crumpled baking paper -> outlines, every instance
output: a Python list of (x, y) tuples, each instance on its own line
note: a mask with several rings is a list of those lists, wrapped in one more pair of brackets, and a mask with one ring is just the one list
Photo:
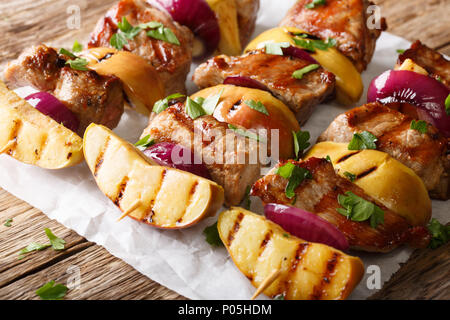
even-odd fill
[[(216, 221), (217, 217), (210, 218), (189, 229), (177, 231), (164, 231), (127, 219), (117, 222), (120, 212), (99, 190), (86, 164), (81, 164), (76, 167), (55, 171), (46, 170), (21, 163), (3, 154), (0, 158), (0, 186), (69, 228), (74, 230), (87, 239), (105, 247), (113, 255), (123, 260), (148, 277), (188, 298), (195, 299), (249, 299), (255, 290), (246, 277), (242, 275), (234, 265), (225, 248), (213, 248), (206, 242), (202, 230)], [(396, 61), (397, 49), (409, 48), (409, 42), (385, 32), (378, 41), (376, 53), (363, 78), (366, 90), (371, 79), (384, 71), (392, 68)], [(358, 252), (351, 253), (362, 258), (366, 268), (371, 265), (379, 266), (381, 273), (381, 284), (388, 279), (411, 254), (411, 249), (401, 248), (387, 254), (370, 254)], [(276, 1), (270, 0), (262, 0), (255, 36), (265, 30), (276, 26), (295, 0)], [(313, 142), (337, 115), (350, 108), (331, 103), (318, 105), (314, 113), (303, 129), (310, 131)], [(147, 124), (147, 119), (131, 111), (127, 111), (115, 132), (129, 141), (135, 142)], [(445, 202), (433, 201), (433, 216), (444, 222), (448, 222), (449, 205)], [(350, 299), (364, 299), (376, 292), (376, 289), (368, 289), (366, 281), (368, 274), (364, 278), (352, 294)], [(262, 213), (262, 207), (257, 198), (252, 198), (252, 211)], [(195, 85), (189, 79), (188, 87), (191, 92), (195, 92)], [(365, 96), (354, 106), (363, 104), (366, 100)]]

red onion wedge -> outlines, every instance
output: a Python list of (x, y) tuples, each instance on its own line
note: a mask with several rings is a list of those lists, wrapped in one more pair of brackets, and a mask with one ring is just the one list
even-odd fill
[(194, 58), (199, 59), (209, 56), (217, 49), (220, 41), (220, 30), (218, 20), (214, 12), (205, 0), (146, 0), (152, 5), (160, 9), (163, 9), (169, 13), (175, 21), (188, 27), (195, 35), (198, 41), (200, 39), (201, 48), (194, 48)]
[(419, 118), (428, 122), (438, 128), (448, 139), (450, 136), (450, 116), (446, 114), (445, 105), (445, 101), (450, 93), (450, 89), (440, 82), (430, 77), (410, 71), (402, 70), (389, 70), (374, 79), (369, 86), (368, 95), (368, 102), (378, 101), (384, 104), (395, 102), (408, 103), (416, 105)]
[(294, 46), (290, 46), (286, 48), (282, 48), (283, 54), (286, 55), (290, 56), (303, 60), (308, 61), (314, 64), (319, 64), (308, 52), (304, 50)]
[(343, 251), (349, 249), (349, 244), (343, 233), (330, 223), (314, 214), (295, 207), (271, 203), (265, 205), (264, 209), (266, 217), (270, 220), (281, 226), (285, 230), (295, 236), (307, 241), (312, 242), (321, 243)]
[(38, 92), (27, 96), (25, 99), (40, 112), (50, 117), (57, 122), (63, 125), (67, 128), (75, 132), (79, 129), (79, 121), (75, 114), (69, 109), (60, 101), (55, 97), (49, 93), (45, 92)]
[(162, 142), (149, 147), (142, 152), (146, 155), (160, 165), (186, 171), (211, 180), (211, 177), (206, 167), (191, 151), (191, 150), (180, 145), (167, 142)]
[(270, 92), (268, 88), (263, 84), (258, 81), (246, 76), (230, 76), (225, 79), (223, 83), (224, 84), (250, 88), (257, 89), (265, 91)]

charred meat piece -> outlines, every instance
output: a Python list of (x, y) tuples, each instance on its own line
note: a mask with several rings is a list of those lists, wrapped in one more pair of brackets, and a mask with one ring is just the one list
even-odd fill
[(410, 48), (400, 55), (398, 61), (398, 65), (401, 65), (406, 59), (410, 59), (423, 68), (433, 77), (443, 82), (446, 86), (450, 86), (450, 61), (438, 52), (424, 45), (418, 40), (412, 44)]
[(222, 84), (227, 77), (233, 77), (237, 76), (248, 77), (262, 84), (277, 98), (284, 102), (295, 113), (300, 124), (305, 123), (312, 113), (314, 106), (323, 101), (333, 93), (335, 85), (335, 76), (321, 68), (311, 71), (304, 75), (302, 79), (294, 79), (292, 75), (295, 71), (303, 68), (311, 64), (311, 62), (287, 56), (274, 55), (268, 54), (258, 50), (251, 52), (239, 57), (230, 57), (223, 55), (212, 58), (198, 67), (195, 72), (193, 79), (199, 88), (204, 88)]
[[(324, 159), (311, 158), (304, 162), (288, 161), (310, 171), (312, 178), (304, 180), (295, 190), (296, 196), (294, 202), (285, 196), (285, 190), (288, 180), (275, 173), (278, 166), (286, 165), (284, 160), (264, 177), (256, 182), (252, 187), (251, 194), (260, 197), (264, 203), (275, 203), (294, 206), (316, 214), (337, 227), (346, 237), (350, 245), (354, 249), (372, 252), (388, 252), (402, 244), (407, 243), (414, 247), (426, 247), (430, 238), (425, 228), (420, 226), (413, 227), (402, 217), (394, 213), (367, 195), (362, 189), (336, 174), (331, 163)], [(384, 222), (373, 229), (368, 221), (358, 222), (353, 221), (338, 213), (337, 209), (342, 208), (338, 201), (338, 195), (347, 193), (345, 192), (350, 191), (356, 195), (375, 204), (384, 211)]]
[(336, 39), (338, 43), (337, 48), (345, 55), (352, 60), (359, 72), (364, 71), (370, 62), (375, 49), (376, 42), (382, 31), (386, 29), (386, 23), (383, 17), (379, 22), (379, 29), (375, 28), (368, 29), (367, 24), (368, 19), (367, 8), (371, 3), (366, 0), (327, 0), (326, 4), (317, 6), (313, 9), (309, 9), (305, 7), (312, 0), (299, 0), (290, 10), (280, 24), (282, 26), (296, 27), (305, 31), (324, 40), (331, 38)]
[(239, 135), (228, 129), (227, 124), (218, 121), (211, 116), (205, 116), (192, 120), (184, 111), (184, 103), (177, 103), (154, 117), (144, 132), (143, 136), (149, 135), (156, 143), (163, 142), (169, 142), (181, 145), (192, 150), (196, 155), (201, 157), (213, 180), (225, 189), (225, 204), (230, 205), (237, 205), (243, 200), (247, 187), (252, 185), (261, 175), (261, 162), (254, 158), (259, 152), (259, 143)]
[(254, 31), (257, 15), (260, 5), (260, 0), (235, 0), (237, 8), (238, 22), (240, 33), (240, 39), (242, 47), (246, 45), (250, 39)]
[(190, 69), (192, 58), (193, 34), (188, 28), (180, 25), (172, 19), (168, 13), (158, 10), (142, 0), (121, 0), (114, 6), (99, 20), (95, 29), (91, 35), (91, 39), (89, 43), (89, 48), (96, 47), (111, 47), (110, 40), (113, 35), (118, 32), (118, 24), (125, 16), (129, 23), (133, 26), (154, 21), (162, 23), (165, 27), (170, 29), (179, 40), (180, 45), (173, 44), (147, 36), (146, 32), (142, 31), (125, 45), (123, 49), (146, 58), (150, 63), (159, 73), (164, 84), (167, 95), (179, 92), (184, 94), (185, 90), (185, 81)]
[(68, 107), (80, 120), (80, 127), (77, 133), (82, 135), (90, 123), (102, 124), (112, 129), (116, 127), (119, 122), (124, 110), (122, 83), (118, 78), (109, 76), (101, 76), (93, 71), (85, 71), (75, 70), (65, 64), (69, 57), (57, 53), (55, 49), (42, 45), (27, 49), (21, 54), (18, 59), (8, 64), (5, 70), (5, 78), (10, 88), (25, 86), (31, 86), (39, 90), (51, 93)]
[(450, 158), (446, 139), (440, 135), (437, 129), (429, 124), (427, 132), (423, 134), (410, 128), (413, 118), (403, 114), (393, 109), (378, 103), (371, 103), (351, 110), (338, 116), (330, 125), (324, 133), (319, 137), (318, 141), (350, 142), (354, 133), (368, 131), (377, 136), (377, 150), (387, 153), (413, 170), (423, 180), (426, 187), (434, 198), (448, 199), (449, 193)]

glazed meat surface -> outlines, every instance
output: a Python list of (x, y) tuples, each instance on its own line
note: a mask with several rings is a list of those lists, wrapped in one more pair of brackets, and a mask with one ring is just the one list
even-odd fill
[(400, 55), (398, 61), (398, 65), (401, 65), (406, 59), (410, 59), (423, 68), (429, 73), (432, 77), (440, 79), (446, 86), (450, 86), (450, 61), (438, 52), (424, 45), (419, 41), (417, 41), (412, 44), (410, 49), (406, 50), (403, 54)]
[(338, 116), (330, 125), (324, 133), (319, 137), (318, 141), (350, 142), (355, 132), (368, 131), (378, 137), (377, 149), (387, 153), (413, 170), (423, 180), (426, 187), (434, 198), (444, 199), (448, 198), (449, 190), (450, 159), (448, 155), (446, 139), (439, 134), (438, 130), (430, 125), (427, 133), (423, 134), (416, 130), (410, 129), (412, 118), (393, 109), (377, 103), (371, 103), (351, 110)]
[(260, 8), (260, 0), (235, 0), (237, 8), (238, 19), (238, 23), (240, 32), (240, 39), (242, 47), (246, 45), (250, 39), (254, 31), (255, 27), (256, 20), (259, 8)]
[(223, 55), (212, 58), (198, 67), (195, 72), (193, 79), (197, 86), (204, 88), (222, 84), (227, 77), (238, 76), (242, 76), (251, 78), (266, 86), (271, 93), (285, 103), (296, 115), (298, 120), (302, 125), (309, 118), (315, 106), (323, 101), (333, 93), (335, 84), (335, 78), (333, 74), (320, 68), (305, 74), (301, 80), (295, 79), (291, 76), (295, 71), (303, 68), (312, 63), (301, 59), (284, 56), (267, 54), (261, 51), (254, 51), (239, 57), (230, 57)]
[(68, 107), (80, 120), (80, 127), (77, 133), (82, 136), (87, 126), (92, 123), (102, 124), (112, 129), (116, 127), (124, 111), (122, 83), (117, 77), (101, 76), (95, 72), (75, 70), (65, 64), (69, 57), (57, 53), (55, 49), (42, 45), (27, 49), (21, 54), (18, 59), (8, 64), (5, 70), (5, 79), (11, 89), (23, 86), (31, 86), (39, 90), (51, 93)]
[(338, 49), (345, 55), (352, 60), (359, 72), (365, 70), (373, 55), (375, 48), (376, 42), (382, 31), (386, 29), (386, 24), (383, 17), (380, 22), (380, 29), (369, 29), (366, 22), (368, 21), (367, 8), (371, 3), (366, 0), (327, 0), (325, 5), (320, 5), (313, 9), (306, 8), (305, 5), (311, 2), (310, 0), (299, 0), (288, 12), (286, 16), (279, 25), (299, 28), (324, 40), (331, 38), (338, 40)]
[(111, 37), (118, 31), (118, 24), (125, 16), (132, 26), (153, 21), (162, 23), (167, 28), (171, 29), (178, 39), (181, 45), (172, 44), (146, 36), (146, 32), (142, 31), (132, 40), (128, 40), (128, 44), (123, 49), (143, 57), (149, 61), (152, 66), (156, 68), (164, 84), (167, 96), (174, 93), (185, 93), (185, 81), (190, 69), (192, 58), (193, 34), (188, 28), (180, 25), (173, 20), (168, 13), (159, 10), (151, 6), (142, 0), (121, 0), (114, 6), (99, 20), (95, 29), (91, 35), (91, 39), (89, 43), (89, 47), (111, 47), (110, 42)]
[[(293, 206), (316, 214), (337, 227), (346, 237), (350, 245), (354, 249), (372, 252), (389, 252), (403, 243), (407, 243), (415, 247), (425, 247), (430, 239), (425, 227), (413, 227), (402, 217), (394, 213), (367, 195), (363, 190), (346, 179), (339, 177), (335, 172), (331, 163), (324, 159), (311, 158), (304, 162), (289, 161), (298, 166), (305, 168), (311, 172), (313, 178), (304, 180), (295, 190), (296, 196), (294, 202), (286, 197), (285, 190), (288, 180), (275, 173), (277, 167), (284, 165), (285, 161), (281, 163), (264, 177), (256, 182), (252, 187), (251, 194), (260, 197), (264, 203), (275, 203)], [(384, 223), (378, 225), (376, 229), (371, 227), (368, 221), (356, 222), (337, 212), (336, 208), (341, 208), (337, 196), (344, 193), (350, 191), (356, 195), (379, 206), (384, 212)]]
[(261, 166), (260, 161), (250, 161), (251, 155), (258, 155), (258, 143), (254, 140), (250, 140), (231, 131), (226, 124), (218, 121), (211, 116), (205, 116), (192, 120), (184, 111), (183, 103), (178, 103), (153, 117), (149, 125), (144, 131), (143, 136), (149, 135), (157, 142), (172, 142), (183, 146), (192, 150), (197, 156), (201, 156), (213, 180), (224, 188), (225, 194), (225, 204), (230, 205), (238, 205), (243, 200), (247, 187), (252, 185), (261, 175)]

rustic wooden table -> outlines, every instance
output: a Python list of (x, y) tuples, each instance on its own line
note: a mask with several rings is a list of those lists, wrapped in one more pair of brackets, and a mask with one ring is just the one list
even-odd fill
[[(0, 267), (0, 299), (36, 299), (35, 290), (51, 279), (64, 284), (70, 276), (71, 266), (77, 266), (81, 272), (82, 282), (81, 287), (68, 293), (65, 299), (184, 299), (184, 298), (142, 275), (124, 262), (108, 253), (104, 248), (88, 241), (73, 231), (50, 219), (40, 211), (0, 189)], [(15, 58), (25, 47), (44, 41), (50, 45), (70, 47), (74, 40), (86, 41), (97, 20), (116, 0), (91, 1), (87, 0), (9, 0), (0, 2), (0, 29), (4, 33), (0, 40), (0, 71), (8, 60)], [(450, 56), (450, 0), (379, 0), (375, 2), (381, 6), (383, 15), (387, 18), (390, 32), (411, 40), (419, 39), (427, 45)], [(373, 298), (382, 299), (450, 299), (450, 244), (437, 250), (423, 250), (415, 252), (410, 259)], [(47, 250), (27, 255), (24, 259), (18, 261), (18, 251), (31, 242), (45, 241), (44, 228), (49, 228), (57, 235), (67, 241), (66, 250), (59, 252)], [(76, 9), (81, 8), (80, 29), (67, 30), (67, 18)], [(5, 227), (2, 222), (9, 218), (14, 218), (13, 227)]]

